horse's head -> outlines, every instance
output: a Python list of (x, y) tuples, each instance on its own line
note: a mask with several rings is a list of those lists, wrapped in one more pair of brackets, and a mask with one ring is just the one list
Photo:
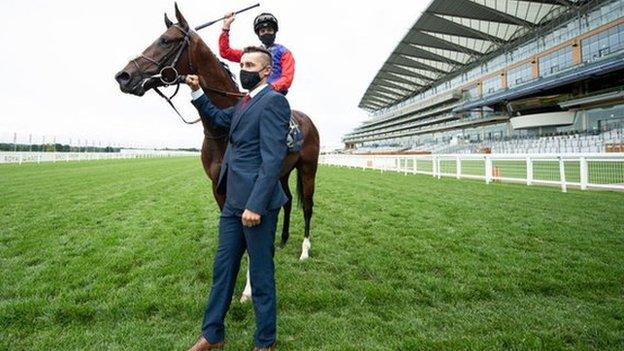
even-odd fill
[(140, 96), (152, 88), (177, 83), (180, 74), (191, 74), (192, 66), (189, 54), (190, 41), (192, 32), (187, 22), (179, 10), (176, 3), (175, 10), (178, 23), (174, 24), (165, 14), (164, 18), (166, 27), (165, 32), (161, 35), (139, 56), (128, 63), (125, 68), (116, 74), (115, 78), (122, 92)]

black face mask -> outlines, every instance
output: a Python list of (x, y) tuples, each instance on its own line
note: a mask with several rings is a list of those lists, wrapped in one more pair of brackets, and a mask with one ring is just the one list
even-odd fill
[(260, 41), (267, 47), (271, 46), (274, 42), (276, 36), (274, 32), (273, 34), (264, 34), (259, 36)]
[(240, 79), (242, 87), (247, 90), (251, 90), (257, 86), (262, 79), (260, 76), (259, 72), (256, 72), (244, 70), (240, 70)]

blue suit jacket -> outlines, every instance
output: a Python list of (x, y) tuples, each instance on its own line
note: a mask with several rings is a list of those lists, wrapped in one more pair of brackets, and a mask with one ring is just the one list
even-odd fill
[(252, 98), (244, 108), (241, 104), (222, 110), (213, 105), (205, 94), (192, 102), (202, 118), (208, 119), (212, 125), (229, 130), (229, 141), (221, 168), (217, 185), (218, 192), (226, 184), (226, 202), (239, 210), (248, 209), (261, 215), (268, 210), (276, 209), (284, 205), (287, 199), (279, 181), (279, 176), (287, 150), (286, 140), (289, 129), (290, 107), (285, 97), (267, 86)]

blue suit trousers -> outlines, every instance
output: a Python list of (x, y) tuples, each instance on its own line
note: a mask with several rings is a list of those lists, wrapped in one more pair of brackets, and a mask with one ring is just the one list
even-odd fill
[(253, 227), (246, 227), (242, 225), (241, 218), (243, 211), (232, 207), (226, 202), (220, 217), (219, 228), (219, 240), (214, 262), (212, 287), (205, 312), (202, 325), (202, 333), (208, 342), (213, 343), (224, 341), (225, 337), (224, 319), (230, 305), (243, 253), (247, 249), (250, 262), (250, 277), (252, 288), (252, 299), (255, 313), (256, 329), (254, 336), (255, 347), (268, 347), (276, 341), (276, 294), (273, 257), (275, 249), (274, 242), (279, 209), (270, 210), (261, 216), (261, 223)]

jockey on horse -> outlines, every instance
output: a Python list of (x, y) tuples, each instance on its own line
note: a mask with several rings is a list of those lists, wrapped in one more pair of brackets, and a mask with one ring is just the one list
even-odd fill
[[(274, 90), (286, 95), (293, 81), (295, 69), (295, 62), (292, 53), (285, 46), (275, 43), (275, 37), (278, 30), (278, 22), (274, 15), (267, 13), (263, 13), (254, 18), (254, 30), (265, 48), (271, 53), (272, 59), (272, 69), (268, 81)], [(231, 12), (225, 15), (224, 23), (222, 32), (219, 38), (219, 51), (221, 56), (230, 61), (239, 63), (243, 54), (243, 50), (230, 48), (229, 37), (230, 27), (235, 18), (235, 14)], [(303, 136), (296, 120), (291, 117), (289, 133), (287, 139), (287, 144), (290, 151), (298, 152), (302, 148)]]
[[(274, 90), (286, 95), (294, 77), (295, 63), (292, 53), (285, 46), (275, 43), (275, 37), (278, 30), (278, 21), (271, 13), (262, 13), (255, 18), (254, 23), (254, 31), (258, 36), (264, 47), (270, 51), (272, 56), (272, 70), (268, 81)], [(229, 41), (229, 35), (230, 27), (235, 18), (235, 14), (231, 12), (225, 15), (223, 28), (219, 40), (219, 51), (221, 56), (226, 59), (233, 62), (240, 62), (243, 51), (238, 49), (231, 49)]]

